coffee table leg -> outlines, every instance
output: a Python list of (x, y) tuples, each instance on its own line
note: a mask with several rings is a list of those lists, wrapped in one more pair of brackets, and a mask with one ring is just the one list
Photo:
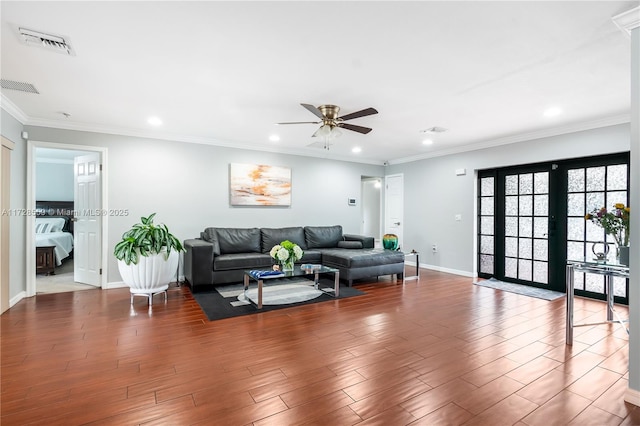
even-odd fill
[(338, 297), (339, 295), (339, 271), (336, 271), (334, 274), (334, 289), (335, 297)]
[(258, 281), (258, 304), (257, 308), (260, 309), (262, 309), (263, 285), (263, 281), (264, 280), (260, 279)]

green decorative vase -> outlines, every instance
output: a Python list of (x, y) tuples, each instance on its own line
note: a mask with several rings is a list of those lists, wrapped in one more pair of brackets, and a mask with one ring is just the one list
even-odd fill
[(397, 235), (393, 234), (385, 234), (382, 240), (382, 244), (384, 249), (395, 250), (399, 249), (398, 248), (398, 239)]

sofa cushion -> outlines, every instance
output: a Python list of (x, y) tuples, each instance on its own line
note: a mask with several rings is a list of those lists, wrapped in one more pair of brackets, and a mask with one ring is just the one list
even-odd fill
[(283, 241), (288, 240), (299, 245), (302, 250), (307, 250), (305, 239), (304, 229), (301, 227), (287, 227), (285, 228), (261, 228), (262, 250), (263, 253), (269, 253), (272, 247), (279, 244)]
[(215, 228), (220, 249), (220, 254), (245, 253), (261, 253), (261, 245), (260, 232), (259, 228)]
[(268, 255), (257, 253), (234, 253), (232, 254), (225, 254), (215, 257), (213, 266), (215, 271), (237, 270), (241, 269), (246, 270), (268, 268), (272, 265), (272, 258)]
[(333, 226), (308, 226), (304, 228), (306, 241), (308, 249), (317, 248), (328, 248), (337, 247), (338, 242), (343, 240), (342, 229), (342, 225), (337, 225)]
[(217, 236), (216, 228), (212, 227), (208, 227), (201, 233), (201, 237), (205, 240), (213, 244), (213, 252), (214, 256), (220, 255), (220, 248)]
[(351, 249), (362, 249), (363, 245), (361, 241), (339, 241), (337, 245), (338, 248)]
[(389, 264), (404, 263), (404, 253), (397, 251), (378, 249), (346, 250), (347, 249), (326, 249), (322, 251), (322, 262), (325, 266), (348, 268), (357, 268)]

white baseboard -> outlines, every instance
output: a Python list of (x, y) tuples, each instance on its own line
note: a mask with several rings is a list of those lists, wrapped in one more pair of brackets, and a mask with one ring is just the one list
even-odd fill
[(419, 268), (423, 268), (452, 274), (467, 277), (474, 277), (474, 273), (467, 271), (458, 270), (454, 269), (446, 268), (440, 266), (434, 265), (425, 264), (421, 263)]
[(624, 400), (629, 403), (637, 406), (640, 407), (640, 391), (631, 388), (627, 388), (625, 395)]
[(122, 281), (117, 281), (115, 282), (109, 282), (104, 286), (101, 288), (106, 289), (110, 289), (127, 287), (129, 286)]
[(24, 291), (19, 292), (17, 295), (10, 299), (9, 303), (9, 307), (12, 307), (24, 298), (26, 297), (26, 292)]

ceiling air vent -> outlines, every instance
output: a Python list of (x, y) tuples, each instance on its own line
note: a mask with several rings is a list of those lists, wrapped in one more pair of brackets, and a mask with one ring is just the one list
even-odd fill
[(1, 87), (4, 89), (14, 90), (19, 91), (31, 93), (39, 94), (38, 90), (31, 84), (27, 83), (9, 80), (1, 79)]
[(39, 32), (23, 28), (19, 28), (19, 33), (22, 40), (28, 45), (32, 45), (41, 47), (61, 53), (71, 55), (75, 54), (67, 39), (66, 41), (64, 37)]
[(421, 130), (422, 133), (426, 133), (430, 134), (437, 133), (442, 133), (447, 131), (448, 129), (442, 127), (438, 127), (436, 126), (427, 129)]

